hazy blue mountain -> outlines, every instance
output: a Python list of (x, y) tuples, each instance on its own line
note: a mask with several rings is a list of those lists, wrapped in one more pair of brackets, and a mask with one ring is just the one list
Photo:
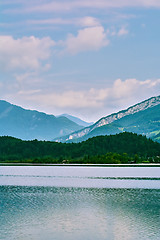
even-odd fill
[(158, 134), (160, 133), (160, 96), (156, 96), (158, 97), (153, 97), (135, 105), (128, 108), (128, 109), (118, 112), (102, 118), (92, 125), (75, 132), (67, 136), (57, 139), (58, 141), (67, 142), (77, 142), (82, 141), (94, 136), (103, 135), (107, 135), (114, 134), (127, 131), (145, 135), (148, 137), (152, 138), (155, 140), (159, 141), (160, 139)]
[(15, 105), (14, 105), (2, 100), (0, 100), (0, 136), (2, 136), (6, 135), (15, 137), (27, 140), (32, 139), (47, 140), (51, 140), (56, 137), (59, 137), (64, 135), (69, 134), (74, 131), (81, 129), (82, 127), (65, 117), (55, 117), (54, 115), (50, 115), (40, 112), (31, 110), (27, 110)]
[(87, 127), (93, 124), (93, 122), (89, 122), (89, 123), (80, 119), (80, 118), (67, 114), (63, 114), (58, 116), (63, 116), (74, 122), (79, 125), (85, 127)]

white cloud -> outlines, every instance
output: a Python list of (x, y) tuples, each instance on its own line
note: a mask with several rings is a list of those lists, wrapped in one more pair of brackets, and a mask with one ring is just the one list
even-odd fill
[(36, 109), (42, 111), (54, 114), (60, 113), (67, 112), (78, 115), (79, 114), (85, 116), (91, 120), (95, 120), (101, 117), (109, 114), (126, 108), (137, 103), (155, 95), (159, 95), (160, 83), (160, 79), (140, 81), (136, 79), (127, 79), (123, 82), (121, 79), (117, 79), (111, 87), (104, 87), (100, 89), (93, 88), (82, 90), (67, 90), (61, 88), (61, 92), (57, 91), (53, 88), (49, 90), (47, 89), (40, 89), (27, 89), (19, 90), (16, 95), (16, 104), (18, 100), (21, 104), (33, 106), (32, 109)]
[(121, 30), (120, 28), (117, 34), (119, 36), (123, 36), (128, 34), (130, 32), (126, 29), (127, 28), (123, 26), (122, 28), (121, 26)]
[(46, 60), (50, 57), (50, 48), (55, 45), (55, 42), (48, 37), (42, 38), (42, 39), (34, 37), (34, 36), (15, 39), (11, 36), (0, 36), (0, 65), (2, 69), (3, 70), (7, 70), (21, 69), (23, 70), (30, 69), (34, 70), (39, 68), (40, 67), (42, 62)]
[(115, 36), (119, 37), (129, 34), (129, 32), (126, 27), (127, 26), (122, 26), (121, 28), (117, 29), (116, 29), (113, 27), (112, 26), (109, 30), (108, 28), (107, 31), (108, 36), (112, 36), (110, 37)]
[(136, 79), (127, 79), (124, 81), (120, 80), (122, 79), (117, 79), (114, 83), (112, 88), (111, 89), (113, 96), (118, 99), (122, 98), (126, 99), (127, 98), (132, 97), (139, 94), (140, 95), (144, 93), (149, 93), (149, 91), (152, 91), (152, 88), (159, 88), (160, 86), (160, 79), (152, 80), (149, 79), (144, 81), (140, 81)]
[(114, 83), (112, 88), (111, 89), (111, 93), (114, 97), (114, 98), (118, 99), (125, 98), (123, 97), (127, 98), (135, 94), (137, 90), (141, 86), (146, 82), (141, 82), (135, 79), (128, 79), (124, 81), (120, 80), (122, 79), (117, 79)]
[(157, 95), (159, 94), (160, 84), (160, 79), (140, 81), (136, 79), (127, 79), (124, 81), (120, 80), (122, 79), (117, 79), (110, 90), (109, 102), (112, 103), (109, 105), (113, 105), (114, 104), (120, 108), (123, 109), (129, 106), (146, 99), (155, 95)]
[(78, 31), (78, 35), (76, 36), (75, 36), (71, 34), (68, 37), (65, 43), (66, 49), (66, 51), (72, 54), (75, 54), (82, 51), (90, 51), (90, 50), (94, 51), (98, 50), (103, 47), (107, 46), (109, 44), (109, 40), (107, 39), (107, 35), (105, 32), (103, 27), (101, 26), (97, 26), (95, 27), (88, 27)]
[(99, 20), (98, 19), (93, 17), (87, 16), (88, 17), (81, 18), (77, 20), (77, 23), (80, 23), (78, 24), (84, 27), (90, 27), (99, 26), (100, 24)]

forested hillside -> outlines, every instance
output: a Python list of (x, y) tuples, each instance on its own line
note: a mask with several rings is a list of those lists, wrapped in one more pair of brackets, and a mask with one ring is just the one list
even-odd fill
[(31, 141), (24, 141), (11, 137), (0, 137), (0, 161), (3, 162), (9, 161), (10, 162), (16, 162), (50, 163), (60, 163), (64, 162), (73, 163), (124, 163), (149, 161), (152, 162), (160, 162), (160, 144), (152, 141), (144, 136), (126, 132), (115, 135), (107, 136), (100, 136), (92, 138), (80, 143), (61, 143), (45, 141), (39, 141), (35, 140)]

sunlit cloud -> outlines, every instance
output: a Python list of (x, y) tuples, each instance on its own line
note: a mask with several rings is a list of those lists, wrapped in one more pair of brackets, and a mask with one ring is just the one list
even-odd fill
[(15, 39), (11, 36), (0, 36), (0, 57), (1, 67), (0, 65), (1, 70), (7, 70), (7, 71), (16, 69), (20, 69), (24, 70), (29, 69), (37, 69), (41, 67), (43, 62), (47, 60), (50, 56), (50, 48), (54, 46), (55, 42), (49, 37), (41, 38), (37, 38), (33, 36), (29, 37), (26, 37)]
[(66, 42), (64, 42), (66, 52), (73, 54), (73, 55), (79, 53), (77, 52), (86, 51), (96, 51), (103, 47), (107, 46), (109, 43), (109, 41), (107, 37), (107, 34), (102, 26), (97, 26), (95, 27), (89, 27), (79, 30), (77, 36), (71, 35), (73, 34), (68, 35)]

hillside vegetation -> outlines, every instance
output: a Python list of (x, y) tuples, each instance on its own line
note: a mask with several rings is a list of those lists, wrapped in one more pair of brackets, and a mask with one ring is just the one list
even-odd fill
[(109, 136), (102, 136), (94, 137), (83, 142), (79, 143), (62, 143), (46, 141), (40, 141), (36, 140), (30, 141), (24, 141), (11, 137), (3, 136), (5, 137), (0, 137), (0, 162), (19, 162), (42, 163), (121, 163), (142, 162), (146, 161), (153, 162), (160, 162), (160, 144), (152, 141), (144, 136), (126, 132), (118, 134)]

